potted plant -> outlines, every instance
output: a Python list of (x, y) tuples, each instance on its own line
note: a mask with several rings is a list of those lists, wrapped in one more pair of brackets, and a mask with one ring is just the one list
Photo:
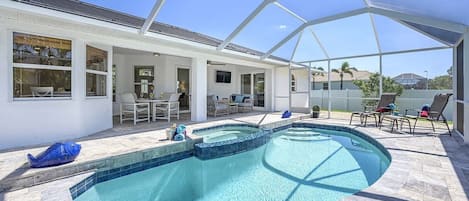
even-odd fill
[(319, 116), (320, 111), (320, 107), (318, 105), (314, 105), (312, 108), (312, 113), (311, 117), (314, 118), (318, 118)]

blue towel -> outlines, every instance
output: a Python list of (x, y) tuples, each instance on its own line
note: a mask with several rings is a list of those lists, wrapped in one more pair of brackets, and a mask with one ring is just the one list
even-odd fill
[(176, 134), (184, 134), (186, 130), (186, 126), (183, 124), (179, 124), (181, 125), (177, 126), (175, 133)]
[(424, 104), (422, 107), (421, 111), (427, 111), (427, 113), (430, 109), (430, 105), (428, 104)]
[(174, 137), (174, 141), (181, 141), (185, 140), (185, 138), (183, 134), (176, 134)]

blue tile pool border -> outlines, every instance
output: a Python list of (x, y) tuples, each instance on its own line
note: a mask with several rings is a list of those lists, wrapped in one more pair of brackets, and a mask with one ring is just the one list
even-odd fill
[(103, 171), (98, 171), (88, 177), (77, 184), (69, 188), (72, 198), (75, 199), (83, 193), (97, 184), (103, 182), (131, 174), (142, 171), (173, 162), (191, 157), (193, 156), (193, 150), (190, 150), (167, 155), (149, 160), (144, 161), (121, 167)]
[[(98, 171), (75, 185), (69, 188), (72, 199), (75, 199), (83, 193), (97, 184), (103, 182), (152, 168), (194, 156), (202, 160), (206, 160), (216, 158), (232, 155), (251, 150), (261, 146), (269, 142), (273, 133), (293, 127), (302, 127), (323, 129), (346, 132), (350, 133), (367, 141), (376, 147), (391, 161), (392, 157), (388, 151), (383, 145), (373, 138), (366, 134), (353, 128), (345, 126), (310, 123), (292, 123), (287, 125), (271, 129), (260, 128), (260, 131), (244, 137), (232, 140), (210, 143), (201, 143), (195, 144), (192, 150), (185, 151), (171, 154), (121, 167), (103, 171)], [(257, 126), (246, 124), (227, 124), (217, 126), (194, 130), (193, 133), (203, 131), (219, 128), (234, 126), (242, 126), (258, 128)]]

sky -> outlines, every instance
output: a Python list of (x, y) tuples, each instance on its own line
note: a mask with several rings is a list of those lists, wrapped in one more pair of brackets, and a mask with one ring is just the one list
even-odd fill
[[(323, 46), (327, 54), (331, 58), (378, 53), (380, 48), (382, 52), (390, 52), (413, 49), (436, 47), (444, 45), (395, 21), (383, 16), (366, 14), (351, 17), (309, 27), (294, 37), (273, 53), (273, 55), (298, 62), (325, 59), (326, 55), (319, 44)], [(209, 0), (167, 0), (155, 20), (204, 34), (223, 40), (260, 4), (263, 0), (241, 0), (231, 1)], [(304, 23), (271, 3), (235, 37), (233, 42), (259, 51), (266, 52), (302, 24)], [(452, 49), (383, 56), (383, 75), (394, 77), (402, 73), (415, 73), (424, 77), (427, 70), (429, 78), (446, 74), (446, 70), (452, 66)], [(297, 13), (302, 17), (309, 20), (363, 7), (363, 0), (350, 0), (346, 1), (338, 0), (321, 1), (322, 6), (317, 6), (320, 0), (305, 0), (295, 1), (279, 0), (283, 5)], [(136, 1), (116, 0), (81, 0), (86, 2), (140, 17), (147, 18), (156, 0), (140, 0)], [(361, 70), (367, 70), (373, 72), (379, 72), (379, 57), (367, 57), (346, 60), (353, 66)], [(331, 61), (332, 68), (338, 68), (343, 61)], [(295, 54), (291, 57), (296, 44), (298, 44)], [(316, 64), (327, 68), (327, 63)], [(372, 18), (376, 29), (373, 29)], [(374, 37), (376, 31), (378, 38)]]

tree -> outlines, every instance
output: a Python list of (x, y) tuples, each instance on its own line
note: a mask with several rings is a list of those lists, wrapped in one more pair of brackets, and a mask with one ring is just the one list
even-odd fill
[[(315, 77), (318, 76), (324, 76), (324, 73), (322, 72), (313, 72), (312, 75), (312, 90), (316, 89), (315, 88)], [(311, 67), (316, 70), (324, 71), (325, 70), (321, 67)]]
[(350, 67), (349, 63), (347, 62), (343, 62), (340, 69), (332, 69), (332, 72), (338, 73), (340, 78), (340, 90), (343, 90), (343, 77), (345, 73), (350, 74), (352, 78), (353, 76), (353, 72), (351, 71), (359, 71), (354, 67)]
[(447, 89), (452, 89), (453, 82), (452, 77), (452, 67), (450, 67), (447, 71), (448, 75), (438, 76), (430, 80), (429, 81), (429, 88), (432, 89), (440, 90)]
[(439, 76), (434, 78), (434, 79), (429, 80), (429, 88), (432, 89), (440, 90), (447, 89), (452, 89), (452, 85), (453, 83), (452, 78), (448, 75), (442, 75), (444, 76)]
[[(380, 77), (379, 73), (375, 73), (370, 76), (369, 80), (354, 80), (353, 83), (363, 91), (364, 97), (378, 97), (379, 95), (379, 83)], [(383, 93), (396, 93), (398, 96), (402, 94), (404, 87), (401, 85), (397, 83), (392, 79), (389, 77), (383, 77)], [(364, 104), (367, 105), (367, 103), (365, 100)]]

